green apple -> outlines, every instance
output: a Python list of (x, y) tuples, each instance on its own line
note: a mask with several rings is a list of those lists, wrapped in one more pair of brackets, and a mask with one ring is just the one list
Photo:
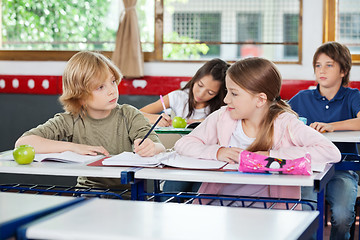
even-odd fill
[(185, 119), (177, 116), (173, 118), (172, 123), (173, 127), (176, 128), (185, 128), (187, 124)]
[(13, 154), (14, 160), (19, 164), (29, 164), (32, 162), (33, 162), (35, 155), (35, 151), (33, 147), (29, 145), (21, 145), (14, 149)]

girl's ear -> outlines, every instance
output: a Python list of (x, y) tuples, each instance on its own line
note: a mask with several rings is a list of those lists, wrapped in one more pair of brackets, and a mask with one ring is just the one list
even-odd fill
[(264, 93), (259, 93), (258, 96), (257, 103), (257, 107), (261, 107), (265, 105), (267, 102), (267, 95)]

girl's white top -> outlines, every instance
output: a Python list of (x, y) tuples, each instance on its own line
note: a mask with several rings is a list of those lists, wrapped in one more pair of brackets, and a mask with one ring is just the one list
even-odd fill
[(187, 119), (201, 119), (206, 118), (209, 113), (210, 113), (210, 109), (208, 105), (207, 107), (200, 109), (194, 109), (194, 111), (190, 118), (187, 118), (188, 112), (189, 114), (188, 105), (189, 93), (189, 89), (185, 89), (187, 90), (177, 90), (173, 91), (168, 94), (170, 107), (171, 109), (175, 114), (177, 116)]

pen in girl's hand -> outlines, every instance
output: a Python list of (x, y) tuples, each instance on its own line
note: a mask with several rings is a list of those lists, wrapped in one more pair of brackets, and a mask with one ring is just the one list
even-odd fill
[(160, 99), (164, 110), (165, 115), (166, 113), (166, 109), (162, 95), (160, 95)]
[[(145, 136), (141, 141), (138, 146), (140, 146), (149, 135), (153, 130), (162, 118), (162, 116), (160, 115), (156, 122), (155, 122), (151, 128)], [(133, 153), (135, 153), (134, 151)]]

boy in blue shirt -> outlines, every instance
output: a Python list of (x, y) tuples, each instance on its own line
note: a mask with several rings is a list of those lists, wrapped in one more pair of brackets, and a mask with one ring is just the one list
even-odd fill
[[(348, 88), (350, 70), (352, 65), (350, 50), (345, 46), (336, 42), (327, 42), (319, 47), (315, 53), (313, 59), (313, 66), (316, 77), (317, 85), (316, 89), (310, 90), (303, 90), (293, 97), (289, 102), (293, 110), (297, 112), (299, 116), (307, 118), (307, 123), (313, 128), (320, 132), (330, 132), (340, 130), (360, 130), (360, 90)], [(342, 171), (336, 170), (334, 175), (326, 187), (326, 198), (330, 205), (332, 214), (331, 221), (332, 228), (331, 229), (330, 239), (350, 239), (350, 229), (355, 217), (354, 206), (356, 201), (357, 193), (358, 175), (353, 171)], [(334, 143), (342, 153), (358, 154), (356, 143)], [(306, 199), (314, 198), (315, 194), (304, 186), (302, 189), (302, 197)]]

